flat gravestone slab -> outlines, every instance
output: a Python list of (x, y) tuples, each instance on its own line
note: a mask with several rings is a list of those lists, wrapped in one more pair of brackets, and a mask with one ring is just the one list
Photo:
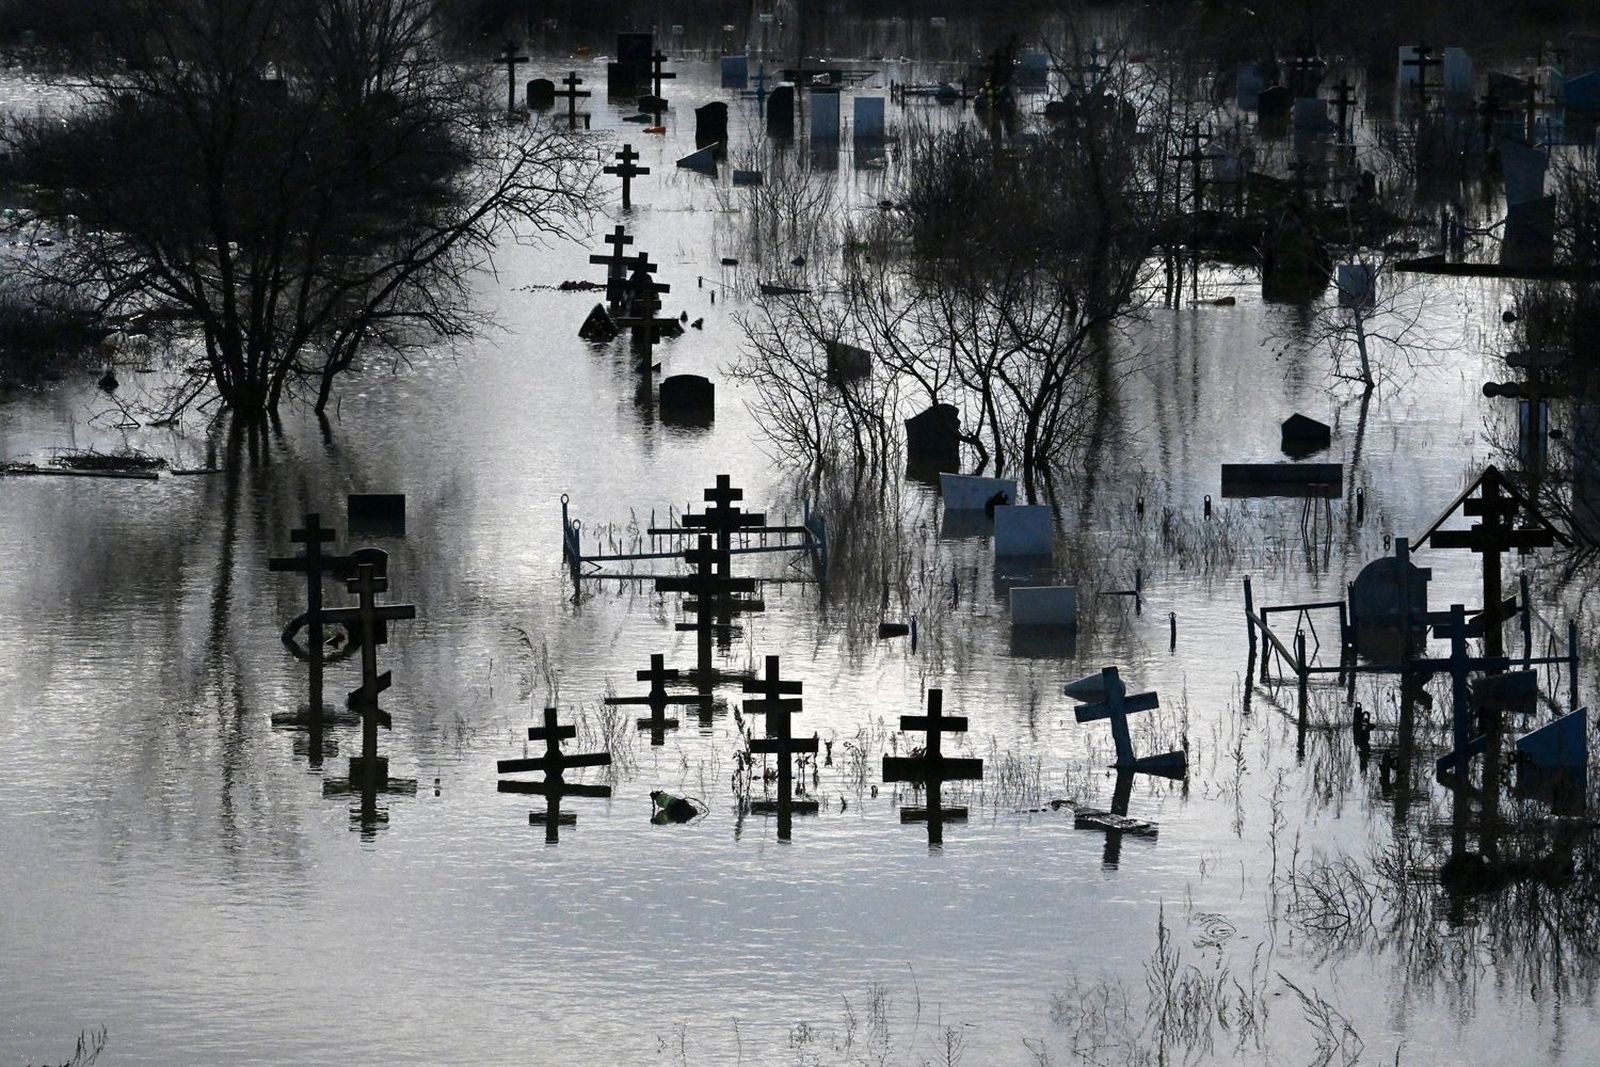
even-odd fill
[(940, 473), (939, 482), (946, 511), (983, 511), (996, 493), (1004, 493), (1008, 501), (1015, 501), (1017, 497), (1017, 486), (1014, 479), (991, 478)]
[(1050, 507), (1041, 505), (1003, 505), (995, 508), (994, 535), (995, 552), (997, 556), (1048, 556), (1053, 554), (1054, 535), (1053, 518)]
[(886, 137), (885, 112), (885, 100), (881, 97), (856, 97), (853, 101), (853, 136), (855, 140), (880, 141)]
[(1587, 735), (1588, 709), (1584, 706), (1516, 740), (1516, 751), (1538, 766), (1546, 769), (1585, 770), (1588, 762), (1588, 746)]
[(840, 94), (835, 91), (819, 91), (813, 90), (810, 95), (810, 116), (811, 124), (810, 137), (813, 142), (826, 142), (837, 143), (840, 135)]
[(720, 82), (721, 88), (728, 89), (743, 90), (747, 88), (748, 80), (748, 56), (744, 55), (722, 56), (720, 67)]
[(1221, 492), (1223, 497), (1238, 498), (1271, 497), (1304, 497), (1338, 499), (1343, 496), (1343, 465), (1339, 463), (1242, 463), (1221, 465)]
[(1075, 629), (1077, 624), (1077, 593), (1074, 587), (1013, 587), (1010, 591), (1010, 606), (1013, 626), (1057, 626)]

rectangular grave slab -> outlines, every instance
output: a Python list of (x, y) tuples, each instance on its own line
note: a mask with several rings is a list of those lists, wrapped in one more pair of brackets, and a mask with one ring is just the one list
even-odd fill
[(812, 90), (810, 94), (810, 138), (813, 142), (828, 143), (837, 143), (840, 135), (840, 96), (838, 92)]
[(1343, 465), (1339, 463), (1244, 463), (1240, 464), (1222, 464), (1221, 479), (1222, 496), (1230, 498), (1279, 497), (1340, 499), (1343, 495)]
[(744, 55), (724, 56), (721, 60), (721, 87), (725, 89), (743, 90), (747, 88), (748, 80), (748, 57)]
[(1053, 552), (1054, 534), (1052, 510), (1046, 505), (1009, 505), (995, 507), (994, 537), (995, 553), (1000, 557), (1033, 556), (1050, 556)]
[(1586, 768), (1588, 761), (1588, 709), (1584, 706), (1516, 740), (1517, 752), (1539, 767), (1553, 770), (1560, 769), (1577, 770)]
[(1474, 71), (1471, 57), (1463, 48), (1447, 47), (1443, 55), (1443, 85), (1445, 94), (1455, 97), (1468, 97), (1473, 94), (1474, 82)]
[(881, 97), (856, 97), (853, 101), (853, 136), (856, 141), (882, 141), (886, 135), (885, 122), (885, 100)]
[(946, 511), (982, 511), (997, 493), (1004, 493), (1008, 503), (1017, 500), (1017, 485), (1014, 479), (991, 478), (940, 473), (939, 480)]
[(1077, 624), (1077, 593), (1074, 587), (1013, 587), (1010, 591), (1010, 606), (1013, 626), (1057, 626), (1075, 629)]

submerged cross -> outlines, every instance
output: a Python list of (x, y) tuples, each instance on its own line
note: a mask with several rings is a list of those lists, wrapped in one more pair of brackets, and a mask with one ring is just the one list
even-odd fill
[(691, 575), (659, 578), (655, 581), (656, 592), (682, 592), (690, 594), (692, 599), (683, 606), (697, 617), (695, 623), (679, 623), (674, 626), (679, 631), (694, 630), (697, 635), (697, 668), (703, 682), (711, 672), (711, 651), (715, 616), (764, 610), (764, 604), (758, 600), (741, 598), (738, 594), (753, 593), (757, 587), (754, 579), (719, 576), (717, 570), (721, 554), (716, 551), (709, 535), (701, 534), (696, 547), (685, 552), (682, 557), (696, 569)]
[(903, 822), (926, 818), (930, 845), (942, 844), (943, 822), (963, 819), (968, 815), (965, 807), (943, 805), (942, 786), (947, 781), (982, 780), (983, 764), (981, 759), (948, 757), (942, 753), (942, 739), (945, 733), (967, 732), (969, 722), (965, 716), (945, 716), (942, 711), (942, 689), (930, 688), (927, 696), (927, 715), (902, 715), (900, 721), (901, 731), (926, 731), (926, 743), (921, 754), (902, 757), (883, 756), (882, 775), (885, 783), (905, 782), (923, 786), (926, 798), (926, 809), (904, 808), (900, 816)]
[(662, 92), (662, 80), (676, 79), (676, 73), (663, 71), (663, 66), (669, 57), (658, 48), (651, 57), (652, 70), (651, 77), (654, 89), (654, 97), (661, 98)]
[(801, 711), (802, 682), (781, 678), (779, 656), (770, 655), (765, 658), (765, 677), (743, 683), (744, 692), (762, 694), (760, 698), (743, 701), (746, 714), (762, 714), (766, 716), (765, 736), (751, 739), (750, 752), (778, 755), (778, 837), (787, 840), (791, 835), (791, 820), (794, 813), (808, 814), (817, 811), (817, 802), (793, 800), (793, 756), (798, 753), (817, 753), (819, 740), (815, 737), (796, 739), (792, 733), (792, 715)]
[(378, 645), (387, 643), (387, 621), (415, 619), (416, 607), (408, 604), (377, 605), (376, 596), (388, 590), (388, 578), (379, 573), (379, 564), (362, 562), (356, 568), (356, 576), (347, 580), (348, 589), (358, 595), (358, 606), (325, 612), (324, 621), (353, 627), (361, 644), (362, 687), (351, 695), (362, 718), (362, 756), (350, 758), (350, 780), (378, 780), (382, 775), (381, 763), (376, 754), (378, 724), (381, 713), (378, 704), (378, 695), (392, 685), (390, 672), (379, 673), (376, 659)]
[(1349, 81), (1347, 75), (1341, 74), (1340, 80), (1333, 88), (1335, 94), (1333, 100), (1336, 109), (1339, 135), (1343, 139), (1348, 133), (1348, 117), (1350, 109), (1354, 101), (1353, 91), (1354, 87)]
[(321, 526), (319, 514), (309, 513), (303, 517), (303, 527), (291, 530), (290, 541), (305, 546), (299, 555), (269, 558), (269, 570), (275, 572), (304, 572), (306, 584), (309, 684), (308, 714), (312, 733), (310, 749), (313, 767), (321, 761), (321, 731), (323, 720), (324, 614), (322, 607), (322, 581), (338, 567), (338, 558), (325, 555), (322, 546), (335, 540), (335, 530)]
[(1104, 696), (1100, 702), (1082, 704), (1074, 709), (1077, 722), (1083, 723), (1104, 719), (1110, 719), (1116, 756), (1115, 768), (1182, 778), (1187, 772), (1186, 754), (1181, 750), (1142, 758), (1135, 756), (1127, 721), (1128, 714), (1157, 709), (1159, 705), (1159, 696), (1153, 692), (1128, 696), (1116, 667), (1104, 667), (1101, 672)]
[(546, 842), (558, 842), (560, 825), (575, 825), (576, 815), (559, 811), (563, 796), (610, 797), (611, 786), (568, 783), (564, 778), (566, 768), (610, 765), (610, 753), (570, 754), (563, 753), (561, 741), (576, 738), (576, 726), (557, 724), (557, 709), (546, 707), (543, 713), (543, 727), (528, 727), (528, 741), (545, 741), (545, 754), (541, 757), (497, 761), (497, 770), (500, 775), (540, 770), (545, 776), (544, 781), (534, 782), (500, 780), (497, 784), (497, 791), (541, 795), (547, 798), (547, 811), (529, 813), (530, 825), (543, 820), (546, 827)]
[(508, 39), (505, 44), (502, 52), (496, 61), (505, 64), (508, 78), (508, 112), (515, 113), (516, 109), (516, 68), (518, 64), (529, 62), (529, 57), (525, 55), (519, 55), (516, 44)]
[(631, 208), (631, 179), (637, 176), (650, 174), (650, 168), (637, 166), (635, 162), (642, 157), (632, 149), (631, 144), (625, 143), (620, 151), (615, 154), (619, 163), (604, 167), (602, 172), (620, 177), (622, 181), (622, 206), (626, 209)]
[(715, 486), (704, 490), (703, 497), (708, 506), (701, 515), (685, 514), (682, 519), (682, 526), (691, 529), (703, 529), (714, 535), (718, 556), (717, 563), (719, 576), (726, 578), (731, 574), (732, 537), (735, 533), (743, 530), (758, 529), (766, 525), (765, 513), (745, 512), (734, 503), (743, 499), (743, 490), (732, 486), (728, 474), (718, 474)]
[(1432, 57), (1433, 48), (1425, 44), (1420, 44), (1412, 47), (1413, 57), (1402, 61), (1401, 65), (1416, 68), (1416, 77), (1415, 88), (1421, 103), (1426, 104), (1428, 87), (1428, 68), (1443, 65), (1443, 59)]
[(560, 90), (556, 90), (553, 95), (566, 97), (568, 101), (568, 107), (569, 129), (576, 129), (577, 121), (577, 100), (581, 97), (586, 98), (592, 95), (588, 90), (579, 91), (577, 86), (584, 84), (584, 80), (576, 75), (576, 71), (571, 71), (560, 83), (567, 88)]
[(652, 714), (637, 719), (637, 729), (651, 731), (651, 746), (663, 745), (665, 730), (678, 728), (679, 720), (664, 715), (670, 704), (694, 704), (702, 707), (702, 713), (710, 707), (712, 699), (709, 693), (669, 696), (666, 690), (666, 683), (679, 680), (679, 670), (665, 668), (663, 654), (652, 654), (650, 669), (636, 671), (637, 680), (650, 682), (649, 693), (643, 697), (607, 697), (603, 702), (608, 705), (647, 705)]

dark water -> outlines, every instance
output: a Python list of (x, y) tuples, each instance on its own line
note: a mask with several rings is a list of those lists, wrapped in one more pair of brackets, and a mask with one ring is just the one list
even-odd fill
[[(1365, 523), (1341, 500), (1307, 543), (1297, 501), (1222, 501), (1218, 463), (1275, 456), (1279, 421), (1296, 409), (1336, 424), (1335, 461), (1356, 449), (1358, 405), (1329, 384), (1324, 354), (1282, 350), (1296, 311), (1262, 305), (1251, 279), (1217, 273), (1204, 284), (1239, 305), (1155, 310), (1129, 336), (1112, 419), (1116, 443), (1068, 480), (1058, 571), (1083, 594), (1084, 626), (1072, 655), (1014, 656), (996, 562), (984, 538), (941, 540), (938, 499), (913, 485), (880, 508), (818, 501), (847, 550), (825, 602), (812, 584), (773, 585), (721, 662), (744, 669), (775, 652), (806, 687), (797, 728), (836, 743), (813, 791), (823, 808), (780, 844), (771, 819), (737, 815), (729, 786), (736, 746), (730, 717), (617, 749), (614, 797), (570, 803), (579, 820), (551, 847), (527, 820), (530, 799), (496, 793), (495, 760), (524, 755), (523, 729), (553, 700), (593, 738), (606, 692), (631, 693), (651, 651), (688, 661), (676, 604), (635, 583), (585, 583), (578, 597), (561, 561), (560, 495), (591, 530), (664, 518), (724, 471), (775, 519), (799, 520), (804, 492), (763, 447), (739, 389), (725, 377), (756, 268), (716, 266), (739, 242), (738, 193), (672, 167), (693, 146), (688, 104), (719, 95), (705, 67), (680, 76), (668, 139), (626, 131), (652, 168), (626, 221), (673, 288), (665, 305), (706, 323), (661, 349), (668, 372), (704, 373), (720, 383), (714, 430), (665, 428), (640, 406), (625, 354), (574, 339), (594, 296), (531, 288), (596, 274), (584, 245), (505, 246), (479, 288), (505, 329), (394, 373), (376, 363), (348, 382), (328, 432), (296, 410), (263, 446), (194, 423), (181, 432), (108, 430), (91, 375), (0, 406), (0, 456), (45, 459), (53, 448), (128, 443), (225, 474), (146, 483), (14, 478), (0, 481), (0, 902), (0, 1053), (6, 1063), (61, 1058), (82, 1027), (107, 1026), (113, 1063), (772, 1062), (940, 1062), (954, 1040), (971, 1063), (1072, 1062), (1093, 1044), (1109, 1063), (1161, 1041), (1143, 1008), (1161, 923), (1182, 975), (1209, 976), (1260, 1012), (1255, 1026), (1235, 1012), (1165, 1046), (1174, 1061), (1316, 1062), (1332, 1032), (1330, 1062), (1591, 1062), (1597, 1034), (1590, 946), (1508, 946), (1481, 922), (1450, 925), (1435, 887), (1414, 911), (1331, 937), (1290, 921), (1281, 880), (1293, 857), (1368, 860), (1396, 840), (1394, 807), (1356, 763), (1335, 693), (1320, 691), (1301, 755), (1291, 686), (1244, 696), (1243, 576), (1267, 603), (1335, 597), (1389, 535), (1418, 535), (1491, 450), (1496, 420), (1481, 399), (1505, 294), (1482, 286), (1438, 286), (1427, 314), (1467, 341), (1372, 400), (1348, 482), (1366, 489)], [(353, 831), (348, 801), (322, 795), (360, 739), (349, 728), (331, 732), (340, 754), (317, 773), (270, 717), (303, 702), (304, 675), (277, 641), (302, 587), (264, 567), (306, 509), (343, 525), (343, 493), (406, 492), (409, 537), (389, 542), (392, 598), (418, 607), (383, 651), (395, 728), (380, 739), (393, 775), (418, 781), (416, 796), (382, 798), (389, 821), (372, 835)], [(1110, 663), (1163, 702), (1133, 733), (1142, 748), (1189, 742), (1189, 782), (1138, 781), (1130, 812), (1161, 824), (1154, 841), (1130, 837), (1107, 866), (1104, 837), (1041, 805), (1051, 797), (1110, 803), (1109, 730), (1075, 723), (1060, 684)], [(971, 726), (990, 778), (938, 851), (899, 812), (877, 762), (931, 684)], [(920, 614), (920, 647), (875, 639), (880, 598), (861, 561), (876, 522), (886, 557), (906, 562), (887, 617)], [(1433, 553), (1435, 602), (1477, 602), (1472, 561)], [(711, 813), (693, 826), (650, 826), (652, 788), (703, 797)], [(1403, 838), (1434, 836), (1443, 798), (1420, 779)], [(1125, 587), (1136, 565), (1147, 573), (1145, 612), (1089, 591)], [(1320, 998), (1360, 1036), (1318, 1025), (1293, 988)], [(875, 201), (880, 176), (848, 169), (839, 178), (845, 196)], [(1367, 707), (1387, 707), (1388, 679), (1361, 683)], [(349, 664), (330, 670), (330, 694), (356, 684)], [(865, 775), (851, 774), (846, 741), (865, 751)], [(617, 109), (595, 104), (596, 127), (616, 127)], [(752, 573), (806, 576), (769, 558)]]

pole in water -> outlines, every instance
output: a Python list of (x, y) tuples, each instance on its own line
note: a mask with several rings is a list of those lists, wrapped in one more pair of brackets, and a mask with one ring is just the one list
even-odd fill
[(1359, 527), (1364, 522), (1365, 500), (1364, 489), (1358, 488), (1356, 491), (1356, 523)]
[(1176, 611), (1171, 611), (1169, 615), (1170, 647), (1168, 651), (1175, 651), (1177, 640), (1177, 620)]
[(1212, 499), (1209, 494), (1204, 497), (1203, 506), (1204, 517), (1208, 519), (1212, 517)]
[(1135, 505), (1136, 517), (1142, 520), (1145, 510), (1145, 504), (1143, 495), (1136, 497)]

